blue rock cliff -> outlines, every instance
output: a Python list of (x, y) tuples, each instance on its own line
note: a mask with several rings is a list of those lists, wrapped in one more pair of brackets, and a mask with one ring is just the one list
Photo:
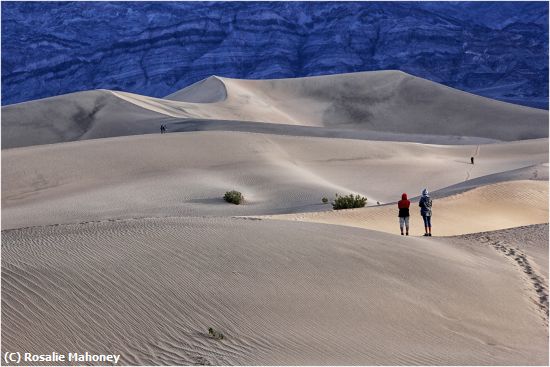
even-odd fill
[(126, 2), (66, 2), (62, 3), (4, 2), (2, 6), (2, 105), (77, 91), (101, 88), (122, 90), (158, 97), (164, 96), (211, 75), (255, 79), (305, 76), (370, 70), (397, 69), (456, 88), (497, 99), (547, 109), (548, 91), (548, 3), (532, 3), (374, 3), (222, 2), (218, 3)]

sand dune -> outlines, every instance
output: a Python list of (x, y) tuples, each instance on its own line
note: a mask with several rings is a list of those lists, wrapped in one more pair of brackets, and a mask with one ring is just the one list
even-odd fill
[(431, 192), (431, 198), (438, 198), (460, 193), (482, 186), (498, 182), (526, 180), (548, 181), (549, 177), (548, 167), (548, 163), (543, 163), (510, 170), (469, 179), (466, 181)]
[[(460, 194), (434, 200), (432, 223), (434, 235), (447, 236), (493, 230), (548, 222), (548, 181), (512, 181), (480, 187)], [(344, 225), (370, 229), (398, 234), (399, 228), (396, 205), (385, 205), (385, 206), (338, 211), (330, 211), (310, 213), (288, 214), (266, 217), (268, 218)], [(411, 235), (422, 235), (424, 231), (423, 222), (415, 201), (411, 205), (411, 215), (410, 219)]]
[[(97, 90), (2, 107), (2, 351), (84, 352), (121, 354), (121, 364), (138, 365), (233, 364), (396, 365), (548, 365), (548, 224), (548, 188), (548, 112), (485, 99), (399, 72), (387, 71), (294, 79), (251, 81), (211, 77), (161, 99), (117, 91)], [(423, 187), (431, 189), (434, 198), (433, 237), (424, 238), (416, 202)], [(333, 198), (335, 193), (367, 196), (368, 208), (329, 212), (330, 205), (321, 203), (321, 197)], [(404, 191), (412, 198), (411, 237), (399, 236), (396, 203)], [(222, 201), (227, 190), (241, 190), (247, 201), (237, 206)], [(226, 334), (224, 341), (208, 338), (208, 326)], [(169, 134), (156, 134), (161, 123), (168, 125)]]
[(383, 132), (364, 130), (307, 126), (272, 123), (231, 120), (189, 119), (177, 119), (173, 118), (168, 124), (170, 132), (218, 131), (226, 131), (247, 132), (291, 136), (337, 138), (359, 140), (415, 142), (427, 144), (454, 145), (471, 145), (495, 143), (501, 142), (499, 140), (486, 138), (451, 135), (437, 135)]
[[(510, 141), (516, 140), (548, 137), (548, 111), (535, 109), (496, 101), (466, 93), (397, 71), (379, 71), (304, 78), (269, 80), (245, 80), (211, 77), (162, 99), (123, 92), (102, 90), (76, 93), (2, 107), (2, 148), (8, 148), (97, 138), (151, 133), (158, 131), (161, 122), (181, 123), (187, 120), (231, 120), (355, 130), (379, 133), (461, 136)], [(253, 133), (254, 125), (248, 125)]]
[(483, 244), (492, 246), (504, 255), (520, 272), (524, 273), (524, 280), (531, 284), (535, 294), (532, 294), (532, 299), (541, 306), (542, 315), (548, 323), (548, 271), (549, 253), (548, 249), (549, 237), (548, 224), (519, 227), (504, 230), (478, 233), (458, 236), (459, 239), (469, 242), (473, 242), (477, 241)]
[(160, 114), (140, 108), (117, 97), (107, 90), (97, 90), (75, 93), (2, 107), (2, 149), (7, 148), (81, 140), (158, 132)]
[[(548, 139), (477, 146), (452, 146), (298, 137), (229, 132), (197, 132), (188, 133), (116, 138), (4, 150), (2, 156), (2, 174), (3, 229), (114, 218), (217, 215), (256, 215), (326, 210), (330, 207), (321, 203), (321, 197), (332, 198), (336, 192), (342, 194), (355, 193), (367, 196), (370, 204), (395, 202), (404, 191), (413, 196), (426, 186), (433, 190), (442, 189), (464, 181), (548, 162)], [(246, 206), (227, 205), (221, 198), (225, 192), (234, 189), (241, 191), (247, 200)], [(535, 179), (532, 171), (527, 170), (513, 179)], [(478, 163), (474, 166), (468, 163), (467, 159), (477, 152)], [(507, 180), (495, 176), (484, 184)]]
[(228, 95), (226, 86), (222, 79), (218, 77), (213, 76), (202, 80), (165, 97), (165, 99), (192, 103), (210, 103), (221, 102), (227, 99)]
[[(435, 239), (407, 238), (360, 229), (318, 224), (214, 218), (183, 218), (175, 219), (122, 221), (4, 231), (2, 235), (2, 350), (24, 350), (33, 352), (83, 350), (121, 353), (121, 364), (304, 364), (543, 365), (548, 363), (548, 339), (542, 320), (529, 300), (531, 293), (515, 268), (505, 265), (501, 255), (490, 246), (467, 246)], [(226, 339), (217, 341), (207, 337), (207, 328), (212, 326), (223, 332)]]
[[(379, 71), (315, 77), (266, 80), (243, 80), (215, 77), (223, 83), (228, 98), (218, 104), (232, 111), (238, 111), (239, 115), (223, 118), (251, 121), (261, 121), (312, 126), (339, 127), (383, 132), (473, 136), (505, 140), (512, 140), (548, 137), (547, 111), (526, 108), (473, 95), (398, 71)], [(185, 97), (179, 98), (180, 92), (166, 98), (185, 101)], [(222, 88), (219, 82), (216, 87)], [(522, 126), (516, 126), (520, 121)]]

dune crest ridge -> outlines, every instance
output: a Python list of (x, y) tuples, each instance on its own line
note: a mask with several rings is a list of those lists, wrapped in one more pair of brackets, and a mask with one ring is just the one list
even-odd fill
[(212, 103), (221, 102), (227, 99), (228, 94), (226, 86), (222, 78), (213, 75), (176, 92), (164, 97), (164, 99), (192, 103)]
[(161, 99), (119, 91), (110, 91), (112, 95), (125, 101), (119, 102), (110, 97), (107, 91), (80, 92), (2, 107), (3, 148), (8, 148), (89, 139), (158, 132), (160, 124), (201, 120), (229, 120), (330, 128), (377, 132), (413, 134), (466, 136), (507, 141), (548, 137), (548, 111), (510, 104), (467, 93), (398, 71), (374, 71), (290, 79), (256, 80), (243, 80), (212, 76)]

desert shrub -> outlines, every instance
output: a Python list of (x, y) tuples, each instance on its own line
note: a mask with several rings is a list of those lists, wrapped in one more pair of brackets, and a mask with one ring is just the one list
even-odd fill
[(219, 332), (215, 330), (211, 327), (208, 329), (209, 335), (210, 337), (216, 339), (220, 340), (224, 339), (224, 337), (223, 333)]
[(239, 192), (234, 190), (233, 191), (229, 191), (225, 193), (224, 198), (225, 201), (238, 205), (244, 202), (244, 198), (242, 194), (242, 193)]
[(324, 197), (322, 199), (322, 203), (324, 204), (328, 203), (328, 198)]
[(347, 209), (364, 207), (368, 199), (359, 195), (355, 195), (351, 194), (347, 196), (341, 196), (337, 194), (336, 195), (335, 199), (332, 204), (334, 210)]

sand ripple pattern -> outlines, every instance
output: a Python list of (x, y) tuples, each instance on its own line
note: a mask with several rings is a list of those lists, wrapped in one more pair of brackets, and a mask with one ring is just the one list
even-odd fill
[[(167, 218), (52, 226), (2, 232), (2, 350), (27, 350), (35, 352), (86, 350), (99, 353), (120, 353), (124, 364), (494, 364), (547, 364), (547, 339), (536, 315), (523, 312), (522, 284), (513, 268), (503, 265), (502, 259), (495, 251), (455, 246), (435, 239), (405, 238), (355, 228), (280, 221), (210, 218)], [(206, 332), (209, 325), (223, 331), (227, 339), (218, 341), (208, 338)]]

